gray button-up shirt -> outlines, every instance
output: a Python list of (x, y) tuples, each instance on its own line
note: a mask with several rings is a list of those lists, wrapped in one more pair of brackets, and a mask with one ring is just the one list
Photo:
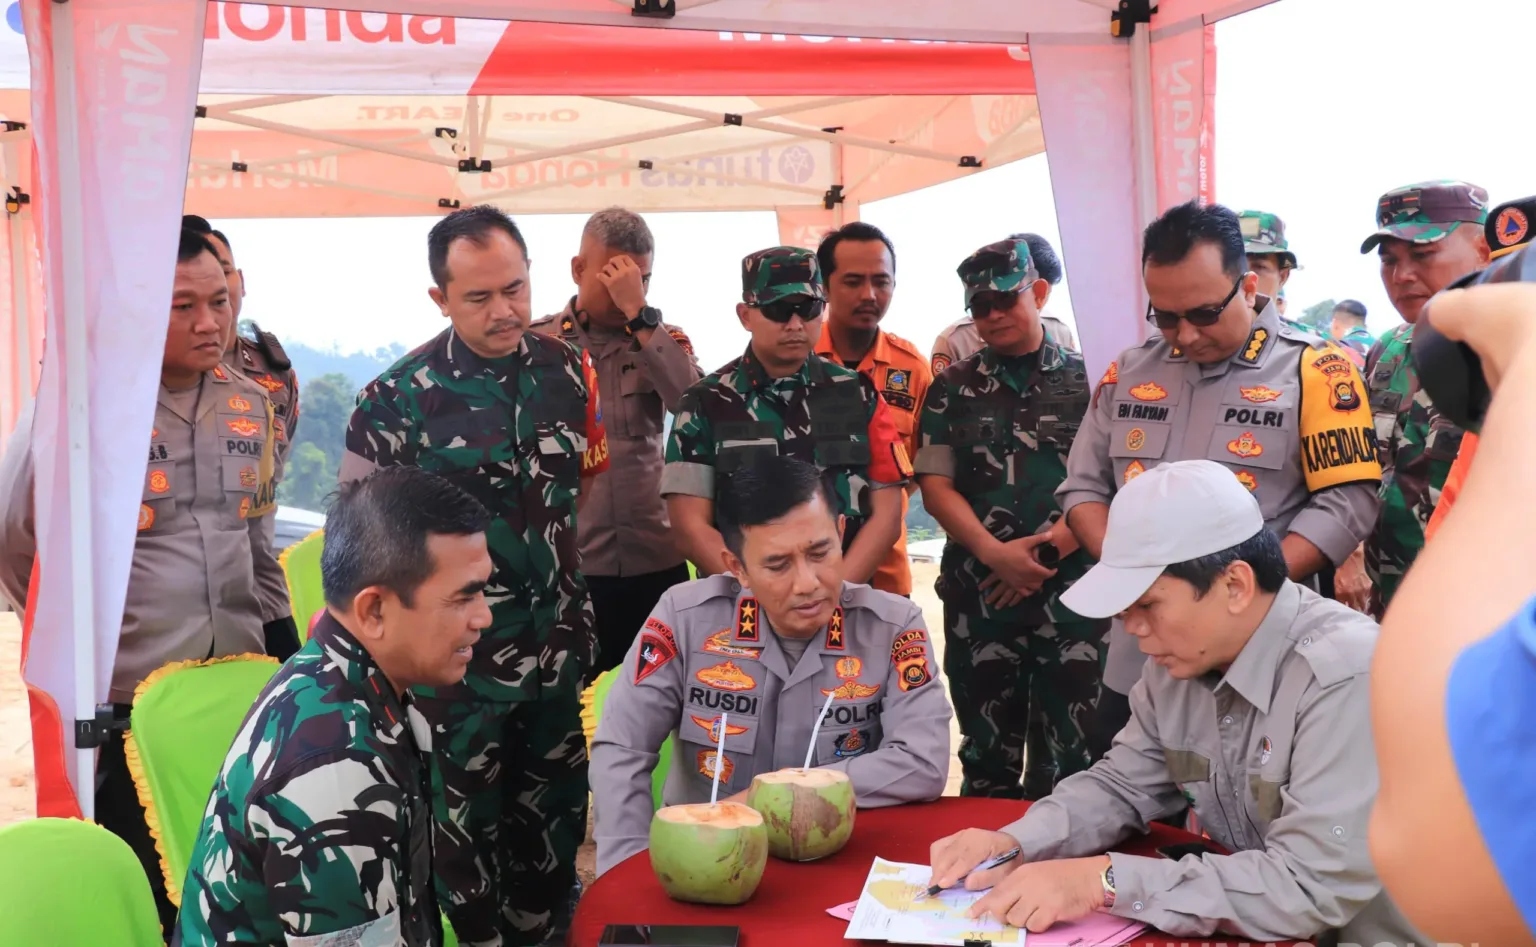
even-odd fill
[(1194, 856), (1174, 860), (1111, 853), (1117, 899), (1110, 913), (1146, 923), (1170, 935), (1207, 937), (1220, 930), (1262, 942), (1298, 940), (1339, 928), (1341, 944), (1427, 944), (1392, 907), (1372, 867), (1366, 830), (1378, 783), (1369, 711), (1369, 669), (1378, 629), (1368, 617), (1287, 581), (1256, 631), (1226, 673), (1179, 681), (1149, 662), (1129, 697), (1133, 716), (1108, 753), (1089, 770), (1069, 777), (1004, 832), (1015, 837), (1028, 861), (1097, 854), (1191, 802), (1209, 836), (1234, 854)]
[[(935, 799), (943, 793), (949, 769), (951, 709), (921, 610), (907, 598), (844, 582), (839, 608), (791, 670), (782, 647), (755, 598), (728, 575), (715, 575), (668, 589), (633, 644), (608, 695), (590, 752), (598, 874), (646, 848), (653, 811), (651, 781), (661, 745), (671, 732), (677, 737), (664, 793), (666, 805), (709, 802), (715, 769), (720, 766), (720, 799), (748, 789), (755, 775), (803, 765), (816, 721), (829, 696), (834, 695), (817, 737), (811, 764), (848, 773), (860, 807), (870, 808)], [(719, 717), (725, 711), (724, 761), (716, 761)]]

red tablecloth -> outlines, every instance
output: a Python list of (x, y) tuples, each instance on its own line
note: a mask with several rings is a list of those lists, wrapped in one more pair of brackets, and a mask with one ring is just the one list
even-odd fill
[[(770, 857), (762, 882), (750, 902), (733, 908), (679, 903), (667, 897), (653, 874), (647, 852), (642, 852), (610, 870), (584, 892), (572, 923), (569, 947), (594, 947), (607, 924), (685, 924), (738, 926), (741, 930), (741, 947), (843, 947), (847, 923), (827, 915), (826, 909), (858, 899), (874, 858), (927, 865), (930, 842), (968, 827), (998, 828), (1016, 819), (1028, 804), (1010, 800), (947, 797), (932, 803), (859, 811), (850, 843), (838, 855), (816, 862), (793, 864)], [(1156, 825), (1151, 835), (1116, 847), (1133, 854), (1155, 855), (1156, 847), (1197, 840), (1194, 835)], [(1169, 938), (1159, 934), (1131, 942), (1138, 945), (1164, 945)], [(1180, 938), (1180, 945), (1213, 944), (1222, 942)]]

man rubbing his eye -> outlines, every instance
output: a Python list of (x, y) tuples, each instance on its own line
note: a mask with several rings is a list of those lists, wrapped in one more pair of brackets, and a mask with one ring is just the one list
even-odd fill
[[(1161, 463), (1204, 458), (1224, 464), (1256, 497), (1268, 528), (1280, 535), (1289, 578), (1327, 593), (1333, 589), (1332, 570), (1344, 562), (1370, 532), (1376, 519), (1381, 471), (1364, 382), (1351, 361), (1321, 338), (1282, 323), (1271, 298), (1257, 292), (1258, 276), (1247, 269), (1246, 247), (1238, 215), (1223, 206), (1188, 203), (1173, 208), (1146, 228), (1143, 249), (1144, 282), (1150, 302), (1147, 318), (1158, 332), (1111, 363), (1099, 384), (1068, 458), (1067, 477), (1056, 496), (1072, 531), (1091, 556), (1099, 559), (1111, 501), (1124, 484)], [(1130, 713), (1126, 695), (1139, 677), (1144, 658), (1118, 619), (1112, 632), (1093, 742), (1096, 756), (1103, 753)]]

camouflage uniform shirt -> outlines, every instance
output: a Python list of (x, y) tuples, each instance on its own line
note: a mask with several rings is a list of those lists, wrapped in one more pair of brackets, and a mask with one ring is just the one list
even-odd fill
[(180, 932), (182, 945), (386, 944), (425, 947), (442, 943), (438, 907), (432, 891), (429, 789), (430, 730), (406, 698), (401, 699), (365, 649), (337, 621), (325, 614), (306, 645), (279, 670), (242, 723), (211, 794), (183, 888)]
[(868, 377), (811, 354), (797, 373), (774, 380), (749, 348), (745, 354), (690, 387), (681, 398), (668, 443), (661, 493), (714, 497), (716, 474), (728, 474), (751, 464), (756, 457), (784, 454), (812, 463), (822, 470), (829, 489), (847, 520), (845, 547), (871, 513), (874, 489), (906, 483), (912, 470), (890, 410)]
[(377, 466), (414, 465), (452, 481), (478, 499), (495, 517), (486, 535), (494, 569), (486, 594), (494, 620), (478, 643), (464, 684), (436, 691), (434, 696), (499, 701), (536, 700), (544, 689), (563, 690), (575, 684), (595, 659), (593, 615), (586, 583), (580, 572), (575, 516), (581, 477), (606, 468), (607, 448), (591, 361), (565, 342), (528, 331), (513, 354), (497, 359), (480, 358), (450, 328), (404, 357), (362, 391), (348, 427), (340, 480), (360, 479)]
[[(1046, 339), (1039, 352), (1008, 358), (989, 348), (949, 367), (931, 385), (920, 422), (921, 447), (914, 465), (917, 473), (949, 477), (988, 532), (1004, 543), (1045, 530), (1061, 515), (1054, 493), (1066, 477), (1066, 459), (1079, 426), (1089, 406), (1090, 393), (1082, 357)], [(989, 572), (966, 547), (950, 540), (945, 546), (937, 590), (946, 603), (962, 612), (1029, 625), (1085, 620), (1059, 604), (1059, 595), (1087, 570), (1090, 562), (1081, 550), (1063, 558), (1040, 592), (1009, 608), (999, 609), (987, 604), (977, 585)]]
[(1382, 502), (1378, 523), (1366, 543), (1366, 567), (1374, 583), (1379, 604), (1375, 611), (1378, 616), (1390, 601), (1404, 573), (1425, 543), (1424, 533), (1461, 444), (1463, 432), (1434, 409), (1422, 388), (1409, 353), (1414, 325), (1406, 323), (1383, 336), (1370, 351), (1365, 370), (1377, 440), (1381, 450), (1383, 474), (1379, 495)]

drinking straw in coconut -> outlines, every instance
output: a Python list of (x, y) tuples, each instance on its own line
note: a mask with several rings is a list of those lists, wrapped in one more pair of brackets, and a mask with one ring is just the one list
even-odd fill
[(835, 690), (829, 693), (821, 711), (814, 726), (804, 764), (803, 769), (810, 769), (819, 730), (831, 704), (836, 694)]
[(726, 725), (728, 714), (723, 711), (719, 718), (720, 731), (717, 743), (717, 753), (715, 761), (711, 798), (711, 805), (716, 804), (720, 779), (724, 761), (723, 750), (727, 729)]

